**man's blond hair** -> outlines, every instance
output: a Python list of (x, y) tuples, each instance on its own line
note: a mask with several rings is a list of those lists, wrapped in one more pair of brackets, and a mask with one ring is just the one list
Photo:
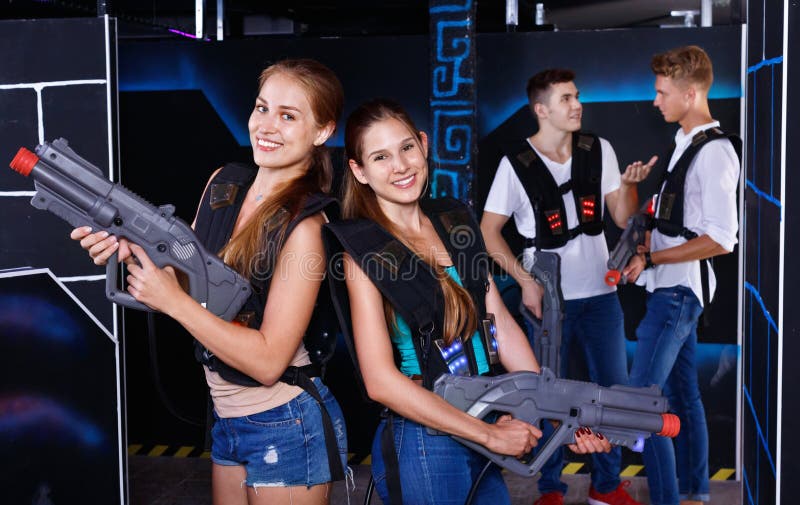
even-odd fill
[(703, 49), (697, 46), (684, 46), (655, 55), (651, 61), (651, 68), (654, 74), (669, 77), (675, 81), (692, 84), (706, 91), (710, 90), (713, 80), (713, 70), (711, 60)]

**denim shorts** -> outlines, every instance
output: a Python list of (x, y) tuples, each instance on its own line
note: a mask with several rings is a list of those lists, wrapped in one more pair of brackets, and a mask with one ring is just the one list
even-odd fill
[[(331, 481), (320, 407), (316, 400), (305, 391), (285, 404), (257, 414), (234, 418), (219, 418), (214, 412), (215, 422), (211, 432), (212, 438), (211, 460), (216, 464), (226, 466), (244, 466), (246, 471), (246, 485), (253, 487), (272, 487), (311, 486)], [(336, 400), (319, 378), (313, 378), (332, 421), (343, 469), (347, 469), (347, 453), (346, 430), (343, 414)]]

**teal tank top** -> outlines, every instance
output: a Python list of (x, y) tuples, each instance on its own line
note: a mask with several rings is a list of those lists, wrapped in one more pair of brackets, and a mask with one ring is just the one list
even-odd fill
[[(400, 355), (401, 361), (400, 371), (405, 375), (409, 376), (422, 374), (420, 368), (414, 348), (412, 340), (412, 333), (407, 323), (400, 315), (396, 315), (394, 330), (391, 335), (391, 340), (398, 350)], [(483, 346), (480, 343), (480, 334), (476, 331), (471, 338), (475, 343), (473, 346), (475, 359), (478, 369), (479, 374), (483, 374), (489, 372), (489, 367)], [(455, 266), (451, 266), (445, 267), (445, 270), (458, 284), (463, 286), (462, 282), (457, 273)]]

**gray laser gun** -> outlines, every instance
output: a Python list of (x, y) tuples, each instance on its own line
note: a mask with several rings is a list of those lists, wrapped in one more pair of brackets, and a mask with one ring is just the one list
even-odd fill
[(542, 251), (534, 251), (534, 262), (531, 272), (544, 289), (544, 294), (542, 300), (542, 320), (539, 319), (521, 302), (519, 310), (522, 315), (534, 328), (534, 340), (533, 351), (541, 366), (549, 368), (558, 376), (560, 368), (560, 350), (562, 339), (563, 300), (560, 284), (560, 257), (557, 253)]
[(653, 209), (654, 199), (650, 199), (643, 205), (640, 211), (628, 218), (627, 224), (616, 245), (610, 254), (607, 263), (608, 271), (605, 276), (606, 285), (613, 286), (620, 284), (625, 284), (627, 280), (626, 276), (621, 273), (632, 257), (637, 253), (638, 245), (644, 245), (647, 231), (650, 230), (654, 213)]
[(658, 387), (638, 388), (623, 386), (602, 387), (595, 384), (556, 378), (549, 369), (543, 368), (541, 374), (530, 372), (515, 372), (493, 377), (478, 376), (466, 377), (444, 374), (434, 383), (434, 392), (459, 409), (477, 418), (484, 419), (492, 413), (507, 413), (520, 420), (536, 425), (541, 421), (558, 421), (558, 427), (530, 461), (491, 452), (485, 446), (454, 436), (457, 441), (485, 456), (498, 465), (522, 476), (534, 476), (558, 447), (573, 442), (575, 431), (581, 427), (587, 427), (605, 436), (610, 443), (641, 451), (646, 438), (655, 433), (662, 436), (674, 437), (680, 432), (680, 421), (676, 415), (667, 413), (668, 403)]
[[(109, 181), (98, 167), (83, 159), (72, 150), (65, 139), (60, 138), (50, 143), (46, 142), (36, 147), (36, 154), (22, 147), (10, 164), (11, 168), (25, 176), (33, 175), (36, 192), (30, 203), (36, 208), (50, 211), (74, 227), (89, 226), (96, 232), (102, 230), (140, 245), (159, 268), (169, 265), (184, 273), (188, 279), (189, 294), (211, 312), (228, 321), (232, 320), (250, 295), (251, 290), (249, 282), (200, 244), (191, 227), (174, 215), (174, 205), (156, 207), (121, 185)], [(118, 266), (116, 251), (108, 261), (106, 269), (106, 295), (109, 300), (129, 308), (151, 311), (149, 307), (137, 301), (126, 291), (117, 289)]]

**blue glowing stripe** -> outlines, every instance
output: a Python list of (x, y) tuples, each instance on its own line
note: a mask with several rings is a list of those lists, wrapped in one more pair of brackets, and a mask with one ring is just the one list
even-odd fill
[(465, 11), (471, 9), (472, 0), (467, 0), (462, 4), (457, 4), (443, 5), (432, 7), (429, 10), (430, 13), (452, 12)]
[(753, 73), (764, 67), (773, 65), (782, 64), (783, 60), (783, 56), (779, 56), (771, 59), (764, 60), (752, 66), (748, 67), (748, 73)]
[(430, 103), (431, 106), (471, 106), (472, 102), (468, 101), (448, 100), (432, 100)]
[(770, 313), (765, 306), (763, 300), (758, 291), (751, 283), (745, 282), (745, 287), (756, 299), (759, 303), (761, 307), (763, 313), (768, 322), (777, 334), (778, 333), (778, 329), (777, 325), (772, 317)]
[(775, 205), (779, 208), (781, 208), (781, 202), (774, 197), (766, 193), (757, 187), (751, 180), (747, 179), (746, 182), (746, 186), (748, 187), (760, 197), (766, 200)]
[(776, 471), (772, 456), (767, 442), (761, 429), (757, 414), (754, 406), (747, 386), (743, 386), (743, 390), (752, 415), (753, 415), (755, 422), (754, 422), (759, 439), (763, 447), (773, 473), (776, 474)]
[[(641, 101), (652, 102), (655, 97), (652, 81), (631, 82), (615, 85), (608, 83), (599, 85), (588, 82), (580, 86), (580, 100), (582, 104), (599, 103), (636, 102)], [(482, 136), (488, 135), (497, 128), (521, 108), (528, 108), (528, 103), (524, 96), (506, 102), (487, 100), (477, 102), (478, 112), (479, 131)], [(740, 99), (742, 95), (741, 85), (737, 82), (721, 82), (715, 83), (709, 94), (709, 99)]]
[(743, 470), (742, 475), (743, 473), (744, 487), (747, 492), (748, 503), (751, 505), (755, 505), (755, 504), (750, 486), (749, 481), (746, 470)]

